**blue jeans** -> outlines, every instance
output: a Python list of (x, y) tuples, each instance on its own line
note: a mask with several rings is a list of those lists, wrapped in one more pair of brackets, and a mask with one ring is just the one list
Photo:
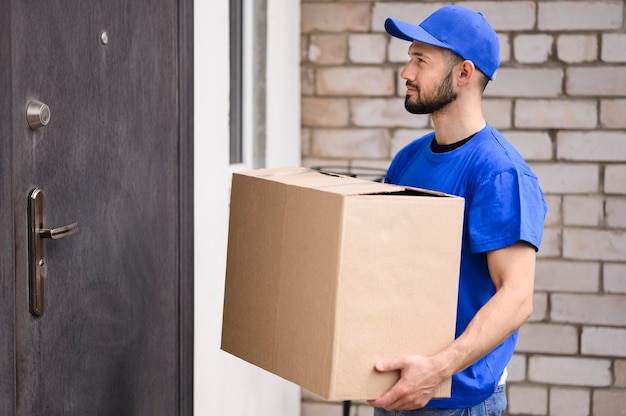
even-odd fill
[(499, 385), (493, 395), (488, 398), (483, 402), (470, 408), (452, 409), (441, 409), (429, 407), (414, 410), (402, 411), (395, 410), (389, 411), (379, 408), (375, 408), (374, 416), (500, 416), (504, 414), (507, 405), (505, 385)]

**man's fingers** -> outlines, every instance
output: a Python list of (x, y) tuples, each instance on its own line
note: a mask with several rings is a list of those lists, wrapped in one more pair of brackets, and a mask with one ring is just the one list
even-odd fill
[(374, 407), (381, 407), (387, 410), (398, 409), (406, 409), (407, 407), (409, 395), (406, 386), (400, 379), (393, 387), (382, 396), (375, 400), (368, 400), (368, 404)]
[(384, 360), (380, 361), (375, 364), (375, 369), (380, 372), (388, 372), (392, 371), (401, 370), (405, 368), (406, 364), (404, 357), (393, 358), (395, 359)]
[(373, 407), (385, 408), (386, 410), (390, 410), (395, 409), (394, 404), (397, 400), (396, 399), (392, 389), (386, 393), (378, 399), (374, 400), (368, 400), (368, 404)]

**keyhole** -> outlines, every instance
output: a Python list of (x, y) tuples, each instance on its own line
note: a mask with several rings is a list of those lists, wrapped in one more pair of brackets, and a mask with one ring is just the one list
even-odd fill
[(40, 116), (41, 123), (44, 125), (47, 125), (49, 121), (50, 117), (50, 112), (49, 107), (44, 105), (41, 109)]
[(42, 259), (40, 259), (38, 264), (39, 268), (40, 276), (45, 277), (47, 272), (47, 269), (45, 261)]

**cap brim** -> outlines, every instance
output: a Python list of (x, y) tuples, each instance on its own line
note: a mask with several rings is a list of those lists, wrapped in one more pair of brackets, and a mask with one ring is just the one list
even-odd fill
[(416, 41), (443, 48), (450, 49), (448, 45), (431, 35), (421, 27), (413, 24), (396, 19), (391, 18), (387, 18), (384, 25), (386, 32), (392, 36), (401, 39), (411, 42)]

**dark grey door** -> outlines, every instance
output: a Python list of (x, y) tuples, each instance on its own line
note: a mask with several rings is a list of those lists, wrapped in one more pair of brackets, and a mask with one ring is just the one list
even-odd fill
[[(192, 184), (192, 0), (155, 0), (0, 0), (0, 227), (0, 415), (192, 415), (192, 265), (193, 261)], [(78, 232), (58, 240), (46, 239), (47, 309), (37, 317), (30, 308), (28, 195), (36, 187), (45, 192), (47, 227), (59, 227), (78, 222)], [(26, 121), (26, 107), (34, 99), (50, 107), (49, 123), (33, 130)]]

